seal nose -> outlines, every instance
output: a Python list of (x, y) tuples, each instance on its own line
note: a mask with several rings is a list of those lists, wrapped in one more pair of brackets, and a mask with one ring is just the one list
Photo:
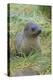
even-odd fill
[(39, 32), (40, 33), (41, 33), (41, 29), (37, 31)]
[(40, 28), (37, 32), (37, 35), (41, 33), (41, 29)]

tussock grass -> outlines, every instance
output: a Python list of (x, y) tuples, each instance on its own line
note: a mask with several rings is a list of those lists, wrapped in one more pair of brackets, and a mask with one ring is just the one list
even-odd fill
[[(39, 6), (27, 5), (23, 5), (11, 4), (10, 7), (10, 32), (9, 30), (10, 36), (10, 52), (11, 56), (10, 61), (10, 74), (12, 75), (13, 74), (18, 70), (22, 70), (26, 67), (30, 67), (34, 70), (36, 70), (41, 74), (50, 74), (51, 72), (51, 23), (50, 18), (49, 20), (46, 16), (48, 15), (43, 15), (40, 9), (39, 10)], [(24, 58), (22, 57), (17, 57), (13, 55), (16, 54), (15, 41), (16, 33), (22, 31), (25, 26), (26, 22), (31, 21), (31, 20), (36, 23), (40, 25), (42, 29), (42, 33), (40, 35), (41, 51), (42, 52), (38, 51), (34, 51), (34, 49), (28, 57), (25, 56)]]

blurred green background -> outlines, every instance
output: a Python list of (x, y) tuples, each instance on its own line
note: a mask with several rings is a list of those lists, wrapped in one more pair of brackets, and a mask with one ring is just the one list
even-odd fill
[[(9, 41), (10, 47), (10, 57), (11, 55), (10, 60), (10, 73), (11, 75), (15, 74), (17, 70), (22, 70), (26, 67), (30, 67), (29, 66), (35, 71), (36, 70), (41, 74), (50, 74), (51, 72), (51, 6), (43, 6), (33, 5), (19, 4), (10, 4), (10, 13), (9, 11), (10, 15), (9, 18), (10, 16), (10, 28), (9, 32), (10, 36), (10, 43)], [(28, 21), (34, 21), (32, 22), (36, 23), (41, 26), (43, 31), (42, 32), (40, 35), (41, 48), (41, 52), (37, 52), (33, 51), (31, 52), (36, 54), (30, 55), (27, 57), (22, 58), (24, 57), (17, 58), (16, 55), (15, 57), (16, 51), (15, 39), (17, 32), (18, 32), (22, 31)]]

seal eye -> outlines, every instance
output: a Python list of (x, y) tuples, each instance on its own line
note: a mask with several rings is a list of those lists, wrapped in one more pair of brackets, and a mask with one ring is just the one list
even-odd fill
[(35, 31), (35, 29), (36, 28), (32, 27), (32, 31)]

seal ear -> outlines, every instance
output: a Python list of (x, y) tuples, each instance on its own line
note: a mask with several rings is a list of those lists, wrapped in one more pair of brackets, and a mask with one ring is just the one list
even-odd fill
[(24, 31), (28, 31), (28, 26), (26, 25), (24, 29)]

